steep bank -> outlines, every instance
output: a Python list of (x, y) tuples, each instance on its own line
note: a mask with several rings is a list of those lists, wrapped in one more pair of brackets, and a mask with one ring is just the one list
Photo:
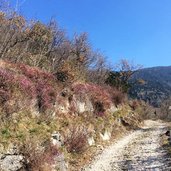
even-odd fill
[(87, 159), (87, 154), (91, 153), (91, 149), (104, 143), (109, 141), (124, 129), (128, 130), (137, 128), (143, 119), (143, 111), (145, 107), (142, 102), (132, 101), (128, 101), (124, 94), (109, 87), (97, 85), (92, 83), (78, 82), (65, 86), (57, 80), (53, 74), (43, 71), (38, 68), (29, 66), (22, 64), (16, 64), (0, 60), (0, 129), (0, 169), (4, 171), (8, 171), (12, 169), (13, 171), (24, 170), (34, 170), (49, 171), (55, 168), (62, 170), (75, 170), (80, 167)]

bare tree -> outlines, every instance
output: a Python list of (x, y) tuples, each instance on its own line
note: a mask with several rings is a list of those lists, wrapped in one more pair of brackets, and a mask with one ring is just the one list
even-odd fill
[(67, 38), (64, 30), (59, 28), (56, 22), (52, 20), (49, 24), (45, 25), (38, 21), (26, 21), (24, 17), (19, 15), (14, 12), (8, 14), (7, 11), (2, 11), (0, 14), (0, 59), (9, 60), (13, 62), (21, 62), (33, 66), (39, 67), (52, 73), (62, 80), (66, 80), (66, 78), (72, 80), (89, 80), (93, 81), (97, 83), (104, 82), (106, 77), (107, 69), (105, 60), (104, 56), (94, 51), (89, 43), (87, 34), (83, 33), (79, 35), (75, 35), (72, 39)]
[(110, 67), (107, 65), (106, 58), (102, 55), (99, 53), (95, 53), (94, 56), (95, 60), (92, 64), (89, 70), (88, 71), (88, 80), (94, 83), (102, 85), (104, 84), (108, 76), (109, 70), (110, 72)]

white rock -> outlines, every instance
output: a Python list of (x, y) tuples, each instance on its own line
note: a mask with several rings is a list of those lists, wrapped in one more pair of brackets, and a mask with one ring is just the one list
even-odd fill
[(111, 132), (110, 132), (106, 130), (103, 135), (101, 132), (100, 135), (100, 136), (104, 142), (105, 141), (110, 140), (111, 136)]
[(82, 113), (86, 111), (85, 104), (85, 102), (81, 102), (77, 101), (76, 103), (77, 107), (79, 113)]
[(57, 170), (62, 171), (67, 171), (68, 169), (68, 162), (65, 161), (65, 158), (63, 154), (58, 154), (60, 155), (56, 156), (54, 165), (52, 165), (53, 171), (57, 171), (56, 170), (57, 167)]
[(93, 137), (89, 137), (88, 140), (88, 144), (91, 146), (95, 145), (95, 141)]
[(23, 167), (23, 163), (24, 157), (21, 155), (7, 155), (2, 159), (1, 157), (0, 163), (1, 171), (17, 171)]
[(54, 146), (56, 146), (60, 147), (63, 143), (63, 139), (60, 133), (58, 132), (54, 132), (51, 136), (51, 141)]
[(120, 109), (115, 106), (115, 105), (111, 105), (109, 109), (108, 108), (108, 112), (113, 113), (119, 110)]

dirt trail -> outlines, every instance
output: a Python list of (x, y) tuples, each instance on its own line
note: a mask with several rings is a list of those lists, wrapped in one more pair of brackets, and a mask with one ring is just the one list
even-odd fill
[(171, 160), (167, 155), (166, 151), (161, 147), (160, 142), (161, 136), (165, 132), (167, 128), (167, 124), (160, 121), (155, 121), (147, 120), (149, 121), (145, 121), (145, 125), (143, 128), (133, 132), (119, 140), (115, 143), (107, 148), (98, 156), (95, 159), (90, 165), (83, 169), (81, 170), (88, 171), (171, 171)]

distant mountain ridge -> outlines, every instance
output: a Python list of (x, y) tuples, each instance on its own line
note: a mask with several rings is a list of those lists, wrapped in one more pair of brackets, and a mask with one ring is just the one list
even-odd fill
[(137, 83), (130, 89), (129, 93), (131, 97), (140, 99), (144, 100), (157, 107), (160, 106), (161, 103), (170, 96), (171, 96), (171, 66), (157, 66), (159, 67), (145, 68), (138, 71), (132, 76), (131, 81), (142, 80), (144, 80), (143, 83), (139, 84)]

